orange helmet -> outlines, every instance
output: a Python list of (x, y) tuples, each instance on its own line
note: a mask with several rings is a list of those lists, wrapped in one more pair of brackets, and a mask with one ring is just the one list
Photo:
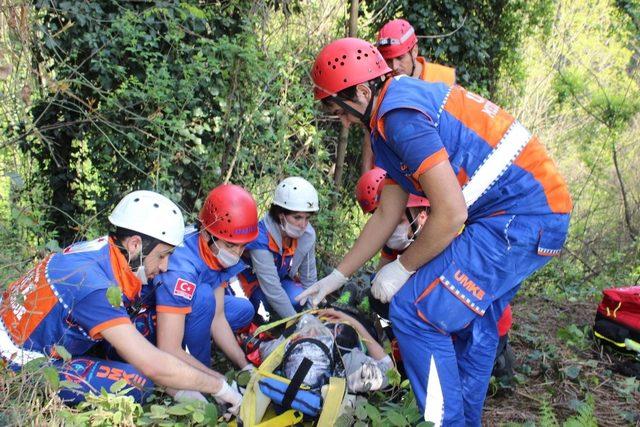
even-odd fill
[(427, 198), (419, 196), (413, 194), (409, 194), (409, 195), (406, 207), (408, 208), (417, 207), (430, 207), (430, 204)]
[(409, 22), (403, 19), (397, 19), (388, 22), (381, 28), (378, 34), (376, 45), (380, 53), (386, 60), (399, 57), (412, 49), (417, 44), (417, 39), (414, 29)]
[(316, 58), (311, 74), (314, 84), (314, 97), (318, 100), (334, 95), (343, 90), (352, 86), (369, 81), (392, 71), (388, 66), (380, 53), (371, 43), (355, 38), (342, 38), (334, 41), (323, 48)]
[(384, 184), (384, 180), (387, 172), (377, 166), (362, 175), (359, 179), (356, 186), (356, 197), (364, 213), (371, 213), (378, 207), (379, 201), (379, 195)]
[(241, 244), (250, 242), (258, 237), (258, 215), (256, 202), (248, 191), (238, 185), (226, 184), (214, 188), (208, 195), (199, 214), (200, 223), (211, 235), (228, 242)]

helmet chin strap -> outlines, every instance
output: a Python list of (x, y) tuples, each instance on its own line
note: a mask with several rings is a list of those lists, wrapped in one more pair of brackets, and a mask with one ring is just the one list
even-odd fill
[(358, 118), (363, 125), (370, 131), (371, 112), (373, 108), (374, 100), (378, 90), (376, 86), (375, 88), (371, 88), (371, 96), (368, 103), (364, 113), (361, 113), (346, 103), (345, 100), (335, 95), (330, 99), (350, 114)]
[(412, 77), (414, 77), (415, 67), (415, 62), (414, 58), (412, 54), (410, 54), (411, 59), (412, 63), (412, 69), (410, 75)]

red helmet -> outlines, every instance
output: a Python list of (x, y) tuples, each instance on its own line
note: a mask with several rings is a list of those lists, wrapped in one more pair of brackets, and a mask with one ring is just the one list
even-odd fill
[(258, 235), (258, 215), (256, 202), (248, 191), (239, 186), (231, 184), (224, 184), (213, 189), (208, 195), (199, 214), (199, 219), (203, 227), (212, 235), (220, 239), (233, 243), (247, 243), (255, 239)]
[(364, 213), (371, 213), (378, 207), (379, 201), (379, 195), (384, 184), (384, 180), (386, 176), (386, 171), (378, 167), (375, 167), (362, 175), (357, 182), (356, 191), (356, 197)]
[(314, 99), (324, 99), (352, 86), (362, 83), (391, 72), (384, 59), (378, 51), (371, 43), (355, 38), (345, 38), (336, 40), (323, 48), (317, 57), (311, 73), (314, 84)]
[(405, 20), (401, 19), (397, 19), (388, 22), (381, 28), (378, 34), (376, 45), (379, 51), (385, 59), (390, 59), (398, 57), (409, 51), (416, 45), (417, 41), (414, 28)]
[(419, 196), (413, 194), (409, 194), (408, 201), (406, 206), (407, 208), (418, 207), (430, 207), (430, 204), (427, 198)]

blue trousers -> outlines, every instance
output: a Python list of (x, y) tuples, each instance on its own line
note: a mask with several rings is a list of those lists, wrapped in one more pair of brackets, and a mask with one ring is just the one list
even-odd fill
[(392, 299), (389, 316), (398, 342), (405, 368), (424, 419), (438, 426), (480, 426), (483, 406), (498, 343), (497, 323), (506, 306), (516, 293), (521, 282), (552, 259), (546, 255), (559, 253), (566, 238), (569, 215), (502, 215), (482, 219), (467, 225), (464, 231), (443, 252), (419, 269)]
[[(288, 296), (293, 307), (298, 312), (300, 312), (302, 308), (295, 299), (304, 289), (301, 284), (289, 278), (281, 279), (281, 286)], [(266, 311), (273, 313), (272, 309), (264, 293), (258, 285), (249, 298), (255, 310), (258, 311), (261, 301)]]
[[(211, 325), (214, 317), (216, 306), (215, 298), (210, 288), (206, 287), (199, 287), (194, 296), (192, 311), (186, 315), (183, 345), (194, 357), (207, 366), (211, 365)], [(255, 312), (252, 304), (249, 300), (229, 295), (224, 295), (225, 316), (233, 332), (249, 325), (253, 319)], [(155, 309), (150, 309), (140, 313), (132, 320), (137, 330), (141, 333), (152, 343), (156, 344), (156, 316)], [(110, 359), (119, 359), (115, 351), (106, 343), (107, 353)]]
[[(183, 340), (183, 344), (195, 358), (207, 366), (211, 366), (211, 327), (216, 308), (216, 303), (213, 292), (196, 292), (192, 306), (192, 312), (186, 315), (185, 324), (185, 332)], [(229, 295), (224, 295), (224, 310), (225, 316), (232, 330), (236, 331), (249, 325), (253, 319), (255, 312), (253, 306), (249, 300)]]

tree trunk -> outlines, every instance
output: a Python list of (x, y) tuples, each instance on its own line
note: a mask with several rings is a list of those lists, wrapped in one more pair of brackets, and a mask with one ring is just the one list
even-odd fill
[[(349, 132), (348, 131), (349, 127), (342, 126), (339, 137), (336, 156), (336, 164), (334, 176), (334, 184), (336, 191), (336, 195), (340, 191), (342, 184), (342, 180)], [(350, 15), (348, 33), (348, 37), (357, 37), (357, 24), (359, 1), (357, 0), (351, 0)], [(335, 197), (332, 205), (335, 207), (340, 197)]]
[(623, 201), (624, 215), (627, 228), (628, 228), (629, 234), (633, 241), (637, 240), (638, 233), (633, 224), (631, 216), (631, 212), (625, 187), (622, 175), (620, 169), (618, 161), (617, 150), (616, 146), (615, 141), (612, 141), (611, 145), (613, 162), (621, 193)]

